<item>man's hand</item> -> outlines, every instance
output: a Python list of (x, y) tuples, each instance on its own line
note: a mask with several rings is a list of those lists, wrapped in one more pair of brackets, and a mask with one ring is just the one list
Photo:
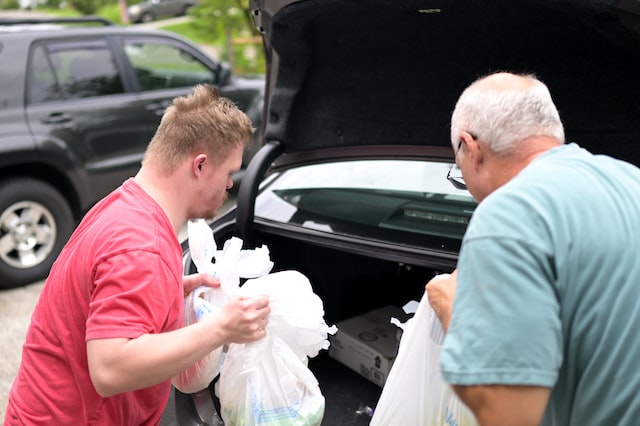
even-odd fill
[(219, 279), (210, 276), (206, 274), (197, 273), (194, 274), (183, 276), (183, 281), (184, 295), (185, 297), (194, 289), (200, 286), (205, 286), (209, 287), (216, 288), (220, 287), (220, 283)]
[(230, 343), (246, 343), (254, 341), (265, 336), (268, 319), (271, 310), (267, 296), (262, 295), (249, 297), (245, 296), (235, 296), (227, 302), (220, 312), (214, 317), (224, 335), (225, 342)]
[(438, 318), (441, 322), (445, 331), (448, 330), (450, 322), (453, 302), (457, 284), (457, 270), (455, 270), (448, 276), (437, 276), (431, 279), (426, 285), (426, 289), (430, 303)]

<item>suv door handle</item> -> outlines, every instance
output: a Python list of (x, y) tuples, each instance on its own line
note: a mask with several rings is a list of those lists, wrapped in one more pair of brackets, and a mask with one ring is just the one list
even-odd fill
[(61, 124), (70, 122), (72, 119), (72, 117), (66, 113), (51, 113), (49, 116), (42, 119), (42, 123), (47, 124)]
[(161, 116), (163, 115), (166, 109), (167, 108), (172, 105), (172, 100), (166, 99), (163, 100), (158, 102), (154, 102), (149, 104), (144, 108), (149, 111), (153, 111), (156, 115)]

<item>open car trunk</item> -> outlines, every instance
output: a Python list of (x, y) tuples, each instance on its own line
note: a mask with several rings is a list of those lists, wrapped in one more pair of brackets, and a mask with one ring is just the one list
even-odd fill
[[(239, 189), (236, 208), (215, 222), (214, 231), (218, 245), (234, 236), (244, 239), (246, 249), (266, 245), (275, 264), (273, 271), (293, 269), (305, 274), (324, 303), (326, 323), (332, 324), (386, 305), (403, 306), (408, 300), (420, 300), (426, 283), (435, 274), (455, 269), (457, 249), (438, 257), (398, 245), (390, 247), (319, 234), (272, 223), (255, 216), (256, 197), (267, 174), (298, 165), (345, 159), (425, 159), (451, 163), (454, 157), (449, 132), (450, 116), (459, 95), (476, 78), (500, 70), (535, 74), (549, 87), (564, 124), (567, 142), (576, 142), (595, 153), (607, 154), (640, 165), (640, 81), (635, 64), (640, 63), (640, 2), (633, 0), (611, 1), (547, 0), (311, 0), (295, 1), (251, 0), (252, 14), (263, 38), (267, 61), (264, 132), (265, 144), (248, 166)], [(375, 407), (382, 388), (335, 361), (324, 351), (309, 363), (327, 400), (323, 425), (369, 424), (370, 416), (356, 412)]]
[[(257, 224), (254, 235), (256, 246), (265, 245), (269, 248), (271, 260), (275, 263), (272, 272), (284, 270), (298, 270), (308, 277), (315, 293), (323, 300), (327, 325), (332, 325), (338, 322), (387, 305), (401, 307), (410, 300), (421, 300), (426, 282), (437, 273), (450, 272), (456, 263), (452, 259), (448, 267), (440, 260), (431, 268), (428, 259), (418, 265), (397, 260), (389, 260), (374, 251), (368, 256), (365, 249), (356, 254), (352, 249), (331, 248), (320, 242), (313, 242), (291, 237), (272, 228), (267, 228)], [(325, 399), (325, 413), (322, 425), (332, 426), (369, 424), (371, 417), (370, 410), (375, 408), (382, 388), (329, 356), (328, 351), (321, 351), (318, 356), (309, 360), (309, 366), (318, 380)], [(219, 246), (234, 235), (233, 222), (226, 222), (225, 226), (213, 230)], [(185, 273), (195, 273), (195, 266), (191, 263)], [(236, 212), (232, 211), (227, 215), (231, 216)]]

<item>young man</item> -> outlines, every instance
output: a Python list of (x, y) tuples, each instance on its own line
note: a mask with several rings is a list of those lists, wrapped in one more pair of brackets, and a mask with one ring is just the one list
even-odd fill
[(34, 312), (23, 349), (22, 362), (10, 393), (5, 425), (158, 425), (169, 395), (171, 378), (219, 346), (232, 342), (250, 342), (262, 337), (270, 310), (267, 297), (235, 298), (215, 317), (182, 328), (184, 296), (198, 285), (218, 286), (218, 282), (203, 275), (183, 276), (181, 248), (177, 236), (183, 224), (190, 218), (212, 218), (225, 199), (227, 190), (233, 185), (232, 174), (240, 168), (244, 143), (253, 131), (249, 120), (230, 100), (220, 97), (211, 86), (199, 85), (189, 97), (177, 97), (164, 115), (158, 129), (145, 154), (140, 171), (89, 211), (70, 239), (52, 268)]
[(640, 416), (640, 373), (638, 369), (640, 310), (640, 239), (636, 230), (640, 221), (640, 170), (629, 163), (589, 153), (575, 144), (564, 144), (564, 129), (546, 86), (532, 76), (497, 73), (474, 82), (461, 96), (452, 115), (451, 140), (467, 187), (479, 203), (464, 238), (456, 271), (448, 280), (432, 280), (426, 287), (430, 301), (447, 330), (441, 361), (443, 377), (450, 382), (461, 399), (470, 407), (481, 425), (636, 425)]

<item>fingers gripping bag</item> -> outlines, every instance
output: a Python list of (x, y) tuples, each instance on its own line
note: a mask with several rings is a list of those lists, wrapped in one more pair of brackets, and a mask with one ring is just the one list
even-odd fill
[(442, 379), (440, 371), (440, 357), (444, 335), (442, 326), (430, 305), (425, 291), (413, 317), (402, 326), (404, 330), (401, 338), (397, 355), (374, 412), (370, 426), (438, 426), (443, 425), (476, 426), (477, 422), (473, 414), (459, 399), (449, 384)]
[(325, 401), (316, 378), (307, 366), (308, 357), (315, 357), (320, 350), (329, 348), (328, 334), (334, 334), (337, 330), (336, 326), (329, 327), (324, 320), (324, 310), (320, 298), (314, 294), (307, 278), (296, 271), (283, 271), (247, 281), (240, 289), (241, 293), (248, 295), (266, 294), (270, 301), (271, 311), (265, 337), (255, 342), (247, 344), (231, 344), (221, 368), (219, 387), (222, 416), (226, 426), (287, 425), (312, 426), (321, 424), (324, 413)]
[[(193, 365), (172, 378), (172, 384), (179, 390), (184, 393), (194, 393), (207, 387), (212, 380), (218, 375), (222, 356), (222, 347), (219, 347), (199, 360)], [(220, 311), (219, 307), (215, 305), (211, 297), (211, 292), (207, 291), (201, 286), (191, 292), (185, 300), (185, 325), (191, 324), (201, 320)]]
[[(172, 378), (172, 384), (180, 391), (186, 393), (194, 393), (207, 387), (219, 372), (219, 368), (222, 348), (218, 348), (199, 360), (193, 365)], [(211, 262), (217, 247), (211, 231), (205, 221), (187, 221), (188, 242), (192, 258), (198, 272), (213, 275), (217, 275)], [(205, 287), (198, 287), (185, 297), (184, 314), (184, 325), (190, 325), (220, 311), (220, 307), (224, 302), (224, 295), (219, 291), (215, 292)]]
[[(188, 242), (192, 258), (198, 272), (208, 274), (220, 278), (221, 288), (199, 287), (195, 289), (185, 297), (184, 314), (184, 324), (189, 325), (204, 319), (219, 312), (231, 295), (239, 290), (239, 278), (253, 278), (269, 273), (273, 265), (269, 258), (269, 253), (265, 246), (254, 250), (241, 250), (242, 240), (235, 238), (226, 241), (222, 250), (218, 250), (211, 229), (204, 220), (191, 220), (187, 222)], [(207, 387), (212, 380), (218, 375), (223, 357), (223, 347), (219, 347), (199, 360), (193, 365), (172, 378), (172, 384), (183, 393), (194, 393)], [(212, 263), (214, 257), (216, 262)]]

